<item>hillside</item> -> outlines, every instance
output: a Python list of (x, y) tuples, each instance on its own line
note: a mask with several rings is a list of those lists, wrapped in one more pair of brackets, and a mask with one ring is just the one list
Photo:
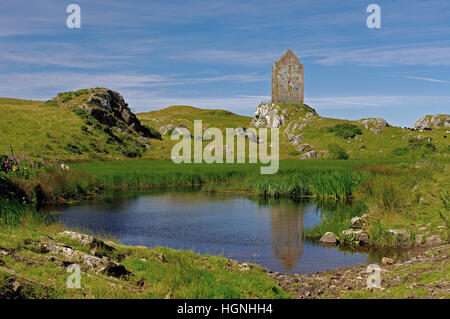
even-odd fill
[[(16, 153), (25, 153), (29, 156), (37, 158), (43, 157), (71, 160), (104, 159), (109, 160), (125, 158), (140, 157), (148, 150), (152, 148), (150, 139), (152, 134), (149, 130), (142, 126), (128, 108), (119, 94), (115, 95), (110, 90), (97, 88), (98, 89), (86, 89), (73, 92), (60, 93), (54, 98), (45, 102), (4, 98), (0, 98), (0, 108), (2, 115), (0, 119), (0, 152), (4, 153), (11, 150), (9, 144)], [(107, 101), (115, 97), (118, 101)], [(123, 103), (121, 110), (117, 103)]]
[[(170, 140), (168, 128), (186, 126), (192, 131), (193, 121), (197, 119), (203, 119), (203, 127), (217, 127), (223, 130), (227, 127), (233, 128), (240, 127), (246, 129), (250, 127), (280, 127), (280, 159), (295, 159), (323, 157), (330, 157), (329, 150), (331, 145), (339, 147), (352, 158), (359, 159), (421, 156), (420, 152), (445, 154), (449, 152), (448, 128), (442, 125), (438, 128), (428, 129), (406, 129), (392, 126), (382, 119), (376, 118), (353, 121), (320, 117), (314, 109), (306, 105), (284, 104), (279, 104), (274, 107), (270, 104), (263, 104), (257, 107), (254, 118), (237, 115), (227, 111), (199, 109), (189, 106), (172, 106), (161, 110), (137, 114), (138, 118), (144, 123), (154, 127), (162, 133), (163, 141), (159, 142), (156, 152), (158, 158), (169, 158), (171, 146), (175, 143)], [(358, 131), (353, 137), (352, 130)], [(444, 115), (438, 117), (442, 119)]]
[(0, 120), (0, 154), (10, 151), (9, 143), (16, 152), (23, 152), (32, 157), (45, 157), (79, 161), (92, 159), (111, 160), (130, 158), (169, 159), (172, 146), (176, 143), (170, 139), (170, 133), (177, 127), (187, 127), (192, 131), (194, 120), (202, 120), (204, 129), (208, 127), (227, 128), (280, 127), (280, 159), (298, 159), (328, 157), (348, 157), (356, 159), (403, 157), (419, 156), (423, 153), (447, 155), (449, 151), (448, 126), (448, 115), (424, 116), (419, 120), (414, 129), (405, 129), (391, 126), (382, 119), (367, 119), (356, 121), (321, 117), (314, 109), (306, 105), (284, 104), (262, 104), (256, 108), (255, 117), (241, 116), (225, 110), (201, 109), (190, 106), (171, 106), (164, 109), (134, 115), (119, 93), (101, 88), (62, 93), (47, 102), (4, 98), (0, 98), (0, 109), (2, 113)]

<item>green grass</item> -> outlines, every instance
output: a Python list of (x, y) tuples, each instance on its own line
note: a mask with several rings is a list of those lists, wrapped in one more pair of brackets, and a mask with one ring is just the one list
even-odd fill
[(41, 210), (37, 210), (35, 206), (21, 203), (19, 200), (15, 199), (0, 198), (0, 225), (4, 225), (13, 226), (19, 225), (26, 219), (31, 219), (39, 223), (43, 223), (53, 220)]
[(211, 191), (216, 187), (225, 187), (217, 183), (225, 183), (228, 190), (252, 192), (267, 197), (300, 196), (312, 196), (337, 199), (349, 198), (367, 174), (356, 169), (363, 162), (349, 161), (346, 166), (337, 161), (282, 161), (279, 172), (275, 175), (260, 175), (260, 164), (175, 164), (169, 161), (140, 160), (140, 161), (102, 162), (80, 163), (72, 164), (73, 168), (84, 170), (96, 176), (99, 186), (106, 188), (141, 188), (159, 186), (184, 186), (208, 184)]
[(43, 155), (47, 157), (75, 161), (94, 159), (110, 160), (119, 158), (143, 156), (146, 148), (138, 141), (138, 137), (132, 134), (120, 134), (102, 125), (78, 106), (78, 105), (87, 103), (89, 90), (84, 89), (74, 92), (62, 93), (50, 101), (45, 102), (4, 98), (0, 98), (0, 109), (2, 113), (0, 120), (0, 154), (8, 152), (10, 143), (17, 152), (24, 152), (32, 158), (39, 158)]
[[(56, 234), (65, 229), (59, 224), (47, 225), (33, 219), (28, 219), (21, 224), (14, 226), (0, 225), (0, 247), (23, 257), (18, 259), (11, 256), (2, 257), (0, 268), (0, 297), (7, 297), (12, 288), (13, 276), (5, 271), (5, 267), (14, 271), (26, 278), (45, 285), (44, 287), (37, 284), (24, 284), (20, 294), (20, 298), (49, 298), (54, 299), (69, 298), (98, 299), (111, 298), (115, 299), (144, 298), (206, 298), (210, 299), (227, 298), (289, 298), (290, 296), (279, 287), (260, 266), (252, 265), (247, 269), (243, 269), (237, 264), (219, 256), (202, 256), (190, 251), (180, 251), (162, 247), (150, 248), (115, 244), (117, 254), (122, 256), (121, 263), (133, 274), (127, 278), (122, 278), (114, 281), (104, 275), (90, 272), (81, 274), (81, 289), (67, 289), (66, 282), (68, 274), (65, 267), (59, 267), (48, 258), (48, 254), (43, 253), (34, 247), (30, 240), (38, 240), (43, 236), (60, 239)], [(64, 244), (69, 245), (75, 249), (84, 250), (72, 240), (60, 240)], [(136, 283), (143, 280), (145, 284), (141, 289)], [(111, 282), (119, 286), (112, 286)]]
[(367, 207), (364, 202), (359, 202), (350, 204), (336, 202), (338, 203), (328, 203), (324, 204), (321, 217), (321, 221), (318, 225), (305, 229), (303, 234), (305, 238), (314, 239), (319, 239), (325, 232), (332, 232), (339, 236), (343, 230), (349, 229), (350, 222), (353, 217), (360, 216), (367, 212)]
[[(70, 161), (123, 159), (125, 157), (142, 157), (148, 159), (169, 159), (172, 147), (177, 142), (171, 141), (169, 135), (160, 135), (156, 130), (165, 125), (185, 125), (192, 131), (194, 120), (203, 120), (203, 128), (216, 127), (224, 132), (225, 128), (250, 127), (251, 117), (238, 115), (225, 110), (201, 109), (189, 106), (172, 106), (161, 110), (137, 114), (143, 125), (154, 128), (151, 133), (155, 138), (151, 140), (153, 150), (147, 150), (141, 147), (136, 135), (130, 134), (121, 135), (102, 126), (93, 118), (81, 110), (78, 106), (88, 103), (89, 94), (95, 89), (84, 89), (73, 92), (65, 92), (46, 102), (4, 98), (0, 98), (0, 108), (2, 112), (0, 119), (0, 153), (6, 152), (10, 143), (18, 151), (23, 151), (34, 157), (46, 156)], [(381, 134), (376, 134), (365, 128), (359, 122), (315, 116), (304, 118), (307, 112), (316, 113), (305, 105), (290, 121), (306, 125), (303, 129), (291, 133), (304, 135), (303, 143), (311, 145), (315, 150), (328, 150), (330, 145), (337, 145), (353, 159), (391, 158), (393, 156), (402, 158), (419, 159), (430, 154), (424, 151), (424, 147), (411, 148), (409, 141), (418, 138), (426, 144), (425, 149), (431, 143), (435, 149), (432, 153), (439, 157), (450, 152), (450, 148), (445, 129), (437, 129), (422, 132), (406, 130), (398, 127), (387, 127)], [(297, 147), (289, 143), (288, 137), (284, 132), (289, 123), (280, 128), (280, 159), (289, 159), (297, 155)], [(288, 110), (299, 109), (296, 105), (280, 105)]]

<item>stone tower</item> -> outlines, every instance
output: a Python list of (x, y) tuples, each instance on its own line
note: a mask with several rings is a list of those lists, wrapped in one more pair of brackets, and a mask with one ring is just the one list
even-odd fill
[(297, 103), (304, 104), (304, 89), (303, 66), (292, 50), (287, 50), (278, 61), (274, 62), (274, 65), (272, 69), (271, 92), (272, 103)]

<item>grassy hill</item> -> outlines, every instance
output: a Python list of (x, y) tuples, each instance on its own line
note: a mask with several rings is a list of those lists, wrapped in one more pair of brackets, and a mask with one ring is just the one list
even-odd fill
[[(140, 157), (150, 159), (169, 159), (172, 146), (177, 142), (170, 141), (170, 130), (159, 139), (150, 139), (150, 148), (146, 148), (141, 142), (139, 134), (110, 128), (100, 123), (79, 107), (89, 103), (89, 98), (93, 93), (106, 91), (98, 88), (61, 93), (47, 102), (4, 98), (0, 98), (0, 154), (10, 150), (10, 143), (16, 152), (23, 152), (32, 157), (45, 157), (79, 161), (96, 159), (107, 160), (124, 159), (128, 157)], [(321, 117), (315, 113), (311, 116), (307, 116), (306, 112), (299, 112), (291, 118), (280, 128), (280, 159), (300, 159), (304, 152), (300, 151), (298, 145), (293, 145), (290, 136), (302, 134), (302, 145), (309, 145), (312, 149), (320, 151), (329, 151), (331, 146), (336, 147), (354, 159), (361, 159), (421, 156), (424, 152), (444, 155), (449, 153), (449, 137), (446, 128), (420, 131), (415, 131), (392, 126), (384, 127), (381, 132), (374, 132), (372, 125), (366, 125), (360, 121), (351, 121)], [(136, 114), (138, 118), (144, 126), (157, 129), (171, 127), (186, 126), (192, 131), (194, 120), (203, 120), (203, 128), (216, 127), (221, 129), (242, 127), (246, 129), (251, 127), (252, 117), (238, 115), (225, 110), (201, 109), (190, 106), (171, 106), (161, 110)], [(353, 137), (346, 135), (349, 127), (357, 132)], [(290, 113), (294, 107), (290, 105), (285, 107)], [(295, 123), (297, 128), (292, 130)]]
[(2, 116), (0, 118), (0, 154), (11, 150), (10, 145), (16, 153), (26, 153), (29, 157), (37, 158), (44, 156), (51, 159), (55, 158), (67, 160), (82, 160), (97, 159), (110, 160), (141, 156), (146, 151), (146, 147), (140, 142), (138, 133), (126, 132), (115, 129), (101, 123), (79, 106), (88, 103), (89, 95), (102, 89), (87, 89), (74, 92), (59, 93), (55, 98), (45, 102), (5, 98), (0, 98), (0, 108)]
[[(314, 112), (314, 116), (306, 117), (307, 112), (301, 110), (280, 128), (280, 159), (301, 159), (302, 152), (298, 152), (298, 147), (289, 142), (289, 133), (303, 135), (303, 144), (307, 144), (317, 150), (328, 150), (331, 144), (338, 146), (348, 154), (350, 158), (357, 159), (404, 157), (420, 157), (424, 151), (437, 154), (445, 154), (449, 152), (449, 138), (445, 128), (437, 129), (430, 131), (415, 131), (392, 126), (383, 127), (382, 132), (377, 131), (375, 126), (370, 123), (366, 125), (360, 121), (353, 121), (321, 117)], [(145, 124), (158, 128), (171, 124), (175, 126), (185, 125), (192, 131), (194, 120), (201, 119), (204, 127), (216, 127), (223, 130), (228, 127), (233, 128), (240, 127), (247, 128), (251, 127), (251, 117), (237, 115), (228, 111), (201, 109), (189, 106), (172, 106), (161, 110), (137, 114), (138, 118)], [(170, 141), (170, 135), (163, 135), (162, 141), (155, 142), (157, 149), (150, 155), (159, 158), (169, 158), (171, 147), (175, 142)], [(352, 139), (329, 129), (341, 125), (354, 125), (360, 130), (361, 134), (356, 134)], [(286, 131), (295, 126), (292, 124), (304, 124), (302, 128), (295, 131)], [(431, 143), (434, 150), (421, 147), (427, 143)], [(417, 139), (421, 145), (412, 146), (412, 138), (417, 145)], [(290, 112), (293, 107), (289, 105), (285, 108)]]

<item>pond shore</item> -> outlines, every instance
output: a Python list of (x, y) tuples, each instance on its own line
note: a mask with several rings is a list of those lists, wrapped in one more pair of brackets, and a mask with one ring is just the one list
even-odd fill
[[(381, 265), (381, 289), (366, 289), (367, 274), (367, 266), (348, 267), (310, 274), (287, 275), (264, 270), (260, 266), (215, 256), (202, 256), (189, 251), (182, 251), (165, 248), (150, 248), (138, 246), (127, 246), (75, 232), (66, 231), (53, 225), (44, 236), (42, 230), (38, 231), (22, 228), (20, 232), (10, 231), (2, 231), (0, 254), (0, 298), (93, 298), (97, 299), (134, 298), (288, 298), (310, 299), (321, 298), (450, 298), (450, 243), (428, 249), (406, 261), (391, 264)], [(78, 264), (81, 270), (81, 289), (67, 289), (67, 266)], [(192, 291), (183, 286), (187, 284), (201, 287), (194, 297)]]
[(425, 250), (424, 252), (404, 262), (381, 265), (381, 288), (367, 288), (367, 281), (368, 275), (367, 266), (347, 267), (334, 270), (309, 274), (286, 275), (278, 273), (269, 273), (272, 278), (286, 291), (291, 294), (294, 298), (303, 299), (332, 298), (444, 298), (450, 298), (450, 243)]

